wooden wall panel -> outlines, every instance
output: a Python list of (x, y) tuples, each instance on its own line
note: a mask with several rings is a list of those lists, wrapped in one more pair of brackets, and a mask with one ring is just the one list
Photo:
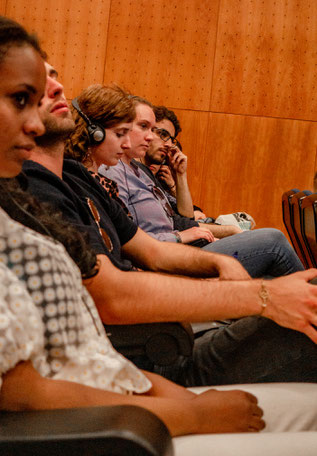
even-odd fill
[[(0, 0), (0, 10), (4, 8), (7, 15), (14, 18), (39, 34), (52, 62), (60, 72), (67, 96), (72, 97), (90, 83), (115, 81), (158, 104), (165, 104), (176, 110), (183, 128), (180, 138), (189, 159), (189, 179), (194, 199), (209, 214), (246, 210), (256, 217), (258, 225), (282, 227), (280, 204), (281, 193), (292, 187), (311, 188), (313, 174), (316, 169), (317, 121), (316, 85), (317, 77), (317, 0), (69, 0), (65, 2), (61, 0)], [(270, 203), (263, 204), (268, 194)]]
[(0, 15), (6, 15), (6, 4), (7, 0), (0, 0)]
[(218, 34), (210, 111), (221, 112), (317, 120), (317, 98), (316, 93), (317, 81), (317, 0), (222, 0), (219, 13)]
[(175, 108), (208, 110), (210, 97), (218, 8), (219, 0), (166, 0), (119, 0), (112, 3), (105, 73), (105, 82), (113, 81), (122, 84), (136, 94), (144, 96), (157, 104), (167, 103)]
[(182, 130), (178, 138), (183, 147), (183, 152), (188, 156), (188, 175), (189, 185), (191, 190), (193, 201), (197, 206), (202, 199), (201, 194), (204, 190), (204, 186), (202, 183), (204, 178), (203, 167), (204, 155), (208, 142), (207, 137), (208, 133), (209, 115), (207, 112), (180, 110), (176, 109), (174, 111), (180, 122)]
[(103, 82), (104, 61), (106, 48), (110, 4), (110, 0), (70, 0), (66, 2), (62, 0), (45, 0), (40, 2), (36, 0), (21, 1), (7, 0), (7, 15), (14, 18), (26, 26), (29, 30), (36, 31), (49, 57), (48, 59), (56, 68), (59, 72), (68, 97), (76, 96), (83, 88), (95, 82)]
[(204, 190), (201, 194), (201, 205), (210, 214), (229, 213), (241, 210), (248, 212), (254, 217), (259, 227), (271, 226), (282, 229), (281, 204), (281, 196), (284, 191), (294, 187), (302, 189), (311, 189), (312, 187), (317, 140), (317, 123), (287, 120), (210, 113), (209, 118), (209, 125), (207, 137), (206, 151), (202, 165), (203, 169), (202, 183)]

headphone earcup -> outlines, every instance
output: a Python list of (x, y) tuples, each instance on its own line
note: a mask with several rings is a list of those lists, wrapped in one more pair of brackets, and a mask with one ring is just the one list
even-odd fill
[(103, 142), (106, 136), (106, 134), (105, 130), (102, 125), (96, 123), (94, 124), (91, 120), (80, 108), (76, 97), (72, 101), (72, 105), (87, 124), (87, 128), (90, 142), (91, 145), (97, 145)]
[(102, 126), (98, 125), (90, 124), (92, 125), (88, 125), (88, 131), (91, 144), (97, 144), (95, 145), (102, 143), (104, 140), (106, 135), (105, 130)]

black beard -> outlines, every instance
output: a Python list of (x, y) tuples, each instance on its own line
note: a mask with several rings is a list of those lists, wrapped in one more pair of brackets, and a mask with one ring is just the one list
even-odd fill
[(152, 157), (150, 157), (146, 155), (145, 157), (146, 161), (148, 164), (149, 167), (151, 164), (155, 164), (160, 165), (164, 162), (165, 158), (164, 156), (162, 159), (156, 159)]
[(75, 125), (72, 118), (64, 119), (64, 124), (60, 125), (56, 122), (54, 118), (53, 119), (47, 118), (48, 119), (43, 119), (43, 123), (45, 127), (45, 133), (41, 136), (35, 138), (36, 144), (40, 147), (44, 147), (51, 146), (62, 141), (65, 141), (68, 137), (75, 129)]

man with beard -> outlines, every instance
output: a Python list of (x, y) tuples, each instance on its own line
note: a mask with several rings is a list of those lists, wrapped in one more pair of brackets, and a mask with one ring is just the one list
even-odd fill
[[(230, 318), (239, 319), (225, 325), (219, 325), (196, 339), (192, 357), (181, 362), (163, 372), (156, 366), (152, 366), (153, 371), (159, 372), (185, 386), (272, 381), (317, 381), (317, 353), (316, 349), (317, 333), (312, 325), (316, 324), (317, 288), (307, 282), (317, 275), (315, 270), (297, 272), (289, 277), (280, 277), (270, 281), (250, 280), (250, 276), (235, 259), (225, 255), (215, 254), (177, 244), (166, 244), (153, 239), (133, 224), (118, 205), (109, 198), (106, 192), (82, 165), (72, 160), (63, 160), (65, 137), (73, 127), (62, 86), (56, 79), (57, 73), (47, 64), (47, 86), (41, 109), (41, 116), (47, 131), (23, 168), (29, 179), (30, 191), (39, 198), (54, 204), (73, 225), (90, 234), (90, 241), (98, 256), (99, 270), (97, 275), (84, 283), (93, 297), (103, 321), (109, 324), (126, 324), (167, 321), (181, 321), (194, 322)], [(106, 248), (100, 233), (101, 229), (108, 231), (114, 247), (111, 251)], [(98, 209), (100, 218), (97, 223), (87, 204), (87, 197), (91, 198)], [(147, 272), (133, 270), (130, 260)], [(127, 234), (124, 239), (117, 230), (121, 225)], [(283, 328), (275, 323), (290, 328)]]
[[(171, 205), (178, 214), (174, 220), (174, 228), (178, 230), (184, 230), (194, 226), (199, 226), (209, 229), (216, 238), (222, 238), (243, 232), (238, 226), (228, 225), (223, 226), (215, 224), (207, 224), (197, 218), (205, 218), (199, 207), (193, 206), (187, 179), (187, 158), (181, 151), (180, 145), (176, 139), (181, 130), (180, 124), (175, 113), (164, 106), (154, 106), (153, 109), (156, 120), (156, 127), (166, 138), (170, 137), (174, 139), (172, 145), (167, 141), (159, 137), (154, 138), (138, 166), (159, 186), (168, 194)], [(195, 221), (187, 218), (194, 218), (195, 215)]]

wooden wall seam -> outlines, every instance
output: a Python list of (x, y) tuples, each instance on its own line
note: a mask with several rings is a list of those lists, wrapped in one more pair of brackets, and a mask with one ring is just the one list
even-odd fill
[[(157, 104), (164, 104), (172, 108), (179, 117), (183, 128), (180, 138), (190, 165), (189, 178), (194, 199), (209, 213), (247, 209), (256, 219), (259, 227), (272, 226), (283, 229), (279, 194), (291, 187), (311, 188), (313, 175), (317, 165), (317, 103), (316, 96), (317, 64), (317, 2), (313, 0), (163, 0), (39, 0), (0, 0), (0, 10), (25, 25), (28, 29), (37, 31), (52, 62), (59, 71), (66, 95), (70, 99), (92, 82), (107, 83), (114, 81)], [(271, 209), (262, 208), (264, 200)]]

